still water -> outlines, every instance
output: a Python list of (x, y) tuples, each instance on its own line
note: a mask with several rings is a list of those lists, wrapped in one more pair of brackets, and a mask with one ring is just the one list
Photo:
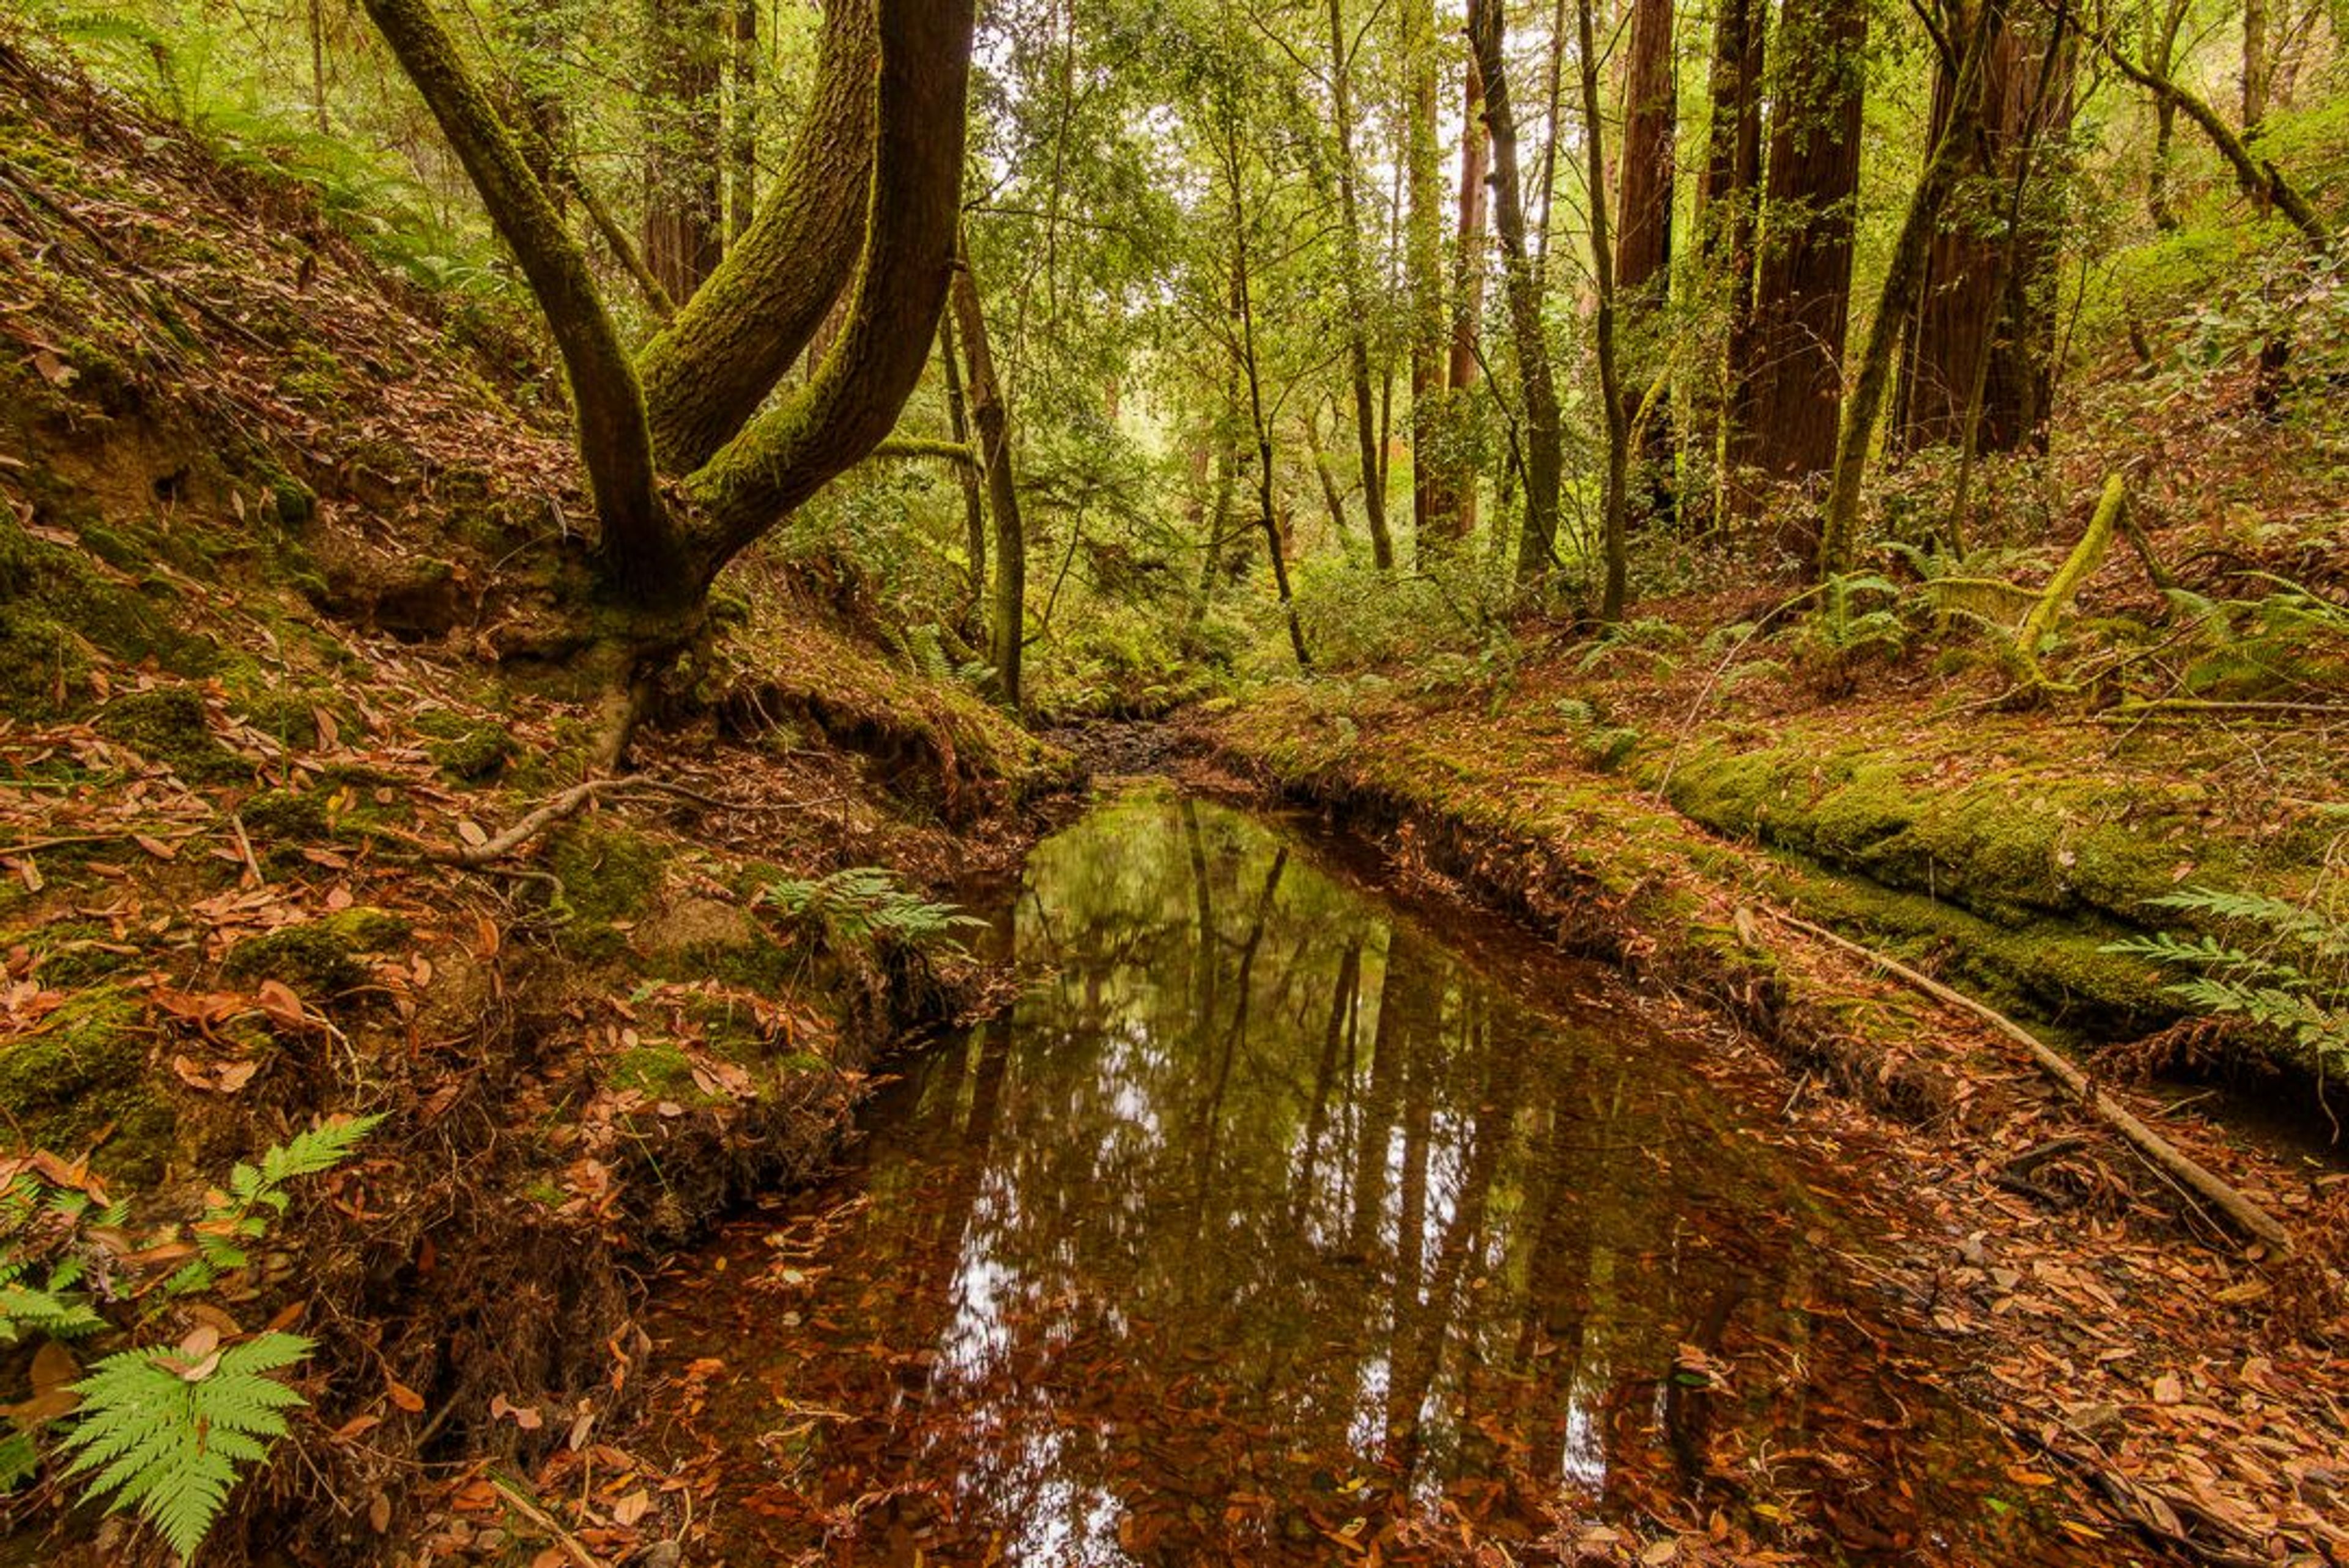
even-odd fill
[(1775, 1112), (1690, 1070), (1698, 1045), (1658, 1033), (1605, 970), (1564, 963), (1466, 916), (1409, 911), (1368, 888), (1340, 852), (1284, 828), (1163, 789), (1121, 795), (1035, 850), (1000, 933), (1030, 984), (1006, 1015), (910, 1061), (866, 1110), (862, 1140), (835, 1180), (731, 1231), (657, 1293), (653, 1327), (672, 1377), (666, 1422), (676, 1451), (723, 1474), (714, 1544), (730, 1562), (1038, 1565), (1558, 1561), (1596, 1524), (1713, 1519), (1805, 1561), (2063, 1562), (2065, 1540), (2008, 1475), (2017, 1460), (1942, 1392), (1931, 1359), (1897, 1343), (1847, 1264), (1823, 1171), (1806, 1172), (1741, 1126)]

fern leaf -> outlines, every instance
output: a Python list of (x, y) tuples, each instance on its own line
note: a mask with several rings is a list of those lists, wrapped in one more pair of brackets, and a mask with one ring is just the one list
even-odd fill
[(79, 1478), (86, 1496), (107, 1498), (109, 1512), (131, 1508), (150, 1524), (181, 1559), (191, 1558), (215, 1522), (243, 1468), (265, 1459), (269, 1442), (289, 1430), (284, 1412), (306, 1403), (299, 1392), (268, 1375), (295, 1364), (310, 1352), (311, 1342), (295, 1336), (271, 1332), (222, 1352), (201, 1377), (191, 1377), (162, 1349), (132, 1350), (106, 1357), (72, 1388), (82, 1399), (78, 1418), (63, 1440), (73, 1456), (65, 1474)]

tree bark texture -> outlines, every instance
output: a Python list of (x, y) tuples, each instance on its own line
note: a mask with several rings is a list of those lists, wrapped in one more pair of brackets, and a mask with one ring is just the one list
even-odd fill
[(1012, 456), (1008, 413), (995, 367), (980, 292), (965, 248), (954, 273), (951, 293), (953, 315), (965, 354), (971, 418), (977, 428), (994, 535), (995, 575), (988, 652), (1003, 701), (1016, 710), (1022, 698), (1022, 656), (1025, 636), (1025, 537)]
[(1547, 574), (1553, 562), (1562, 469), (1561, 419), (1534, 259), (1529, 253), (1517, 155), (1517, 129), (1506, 71), (1503, 0), (1469, 0), (1466, 28), (1485, 86), (1484, 109), (1493, 162), (1494, 222), (1502, 254), (1505, 287), (1526, 423), (1526, 510), (1520, 531), (1516, 575), (1522, 584)]
[(856, 266), (866, 218), (879, 65), (878, 0), (833, 0), (824, 9), (812, 107), (773, 188), (746, 233), (730, 249), (705, 287), (683, 304), (673, 322), (644, 347), (640, 361), (656, 446), (664, 472), (687, 474), (710, 459), (775, 388), (847, 284)]
[(1827, 500), (1820, 528), (1815, 571), (1820, 581), (1852, 571), (1857, 561), (1861, 490), (1869, 449), (1889, 380), (1895, 348), (1917, 304), (1931, 238), (1968, 160), (1979, 130), (1985, 60), (1997, 30), (1995, 5), (1981, 1), (1966, 29), (1947, 119), (1934, 140), (1898, 235), (1851, 389), (1842, 411)]
[(1350, 52), (1347, 46), (1344, 0), (1329, 0), (1328, 14), (1338, 185), (1340, 204), (1341, 263), (1349, 316), (1347, 331), (1348, 368), (1351, 387), (1357, 450), (1374, 565), (1382, 572), (1395, 564), (1392, 536), (1385, 509), (1384, 474), (1371, 383), (1367, 292), (1361, 228), (1358, 170), (1355, 154)]
[[(1816, 6), (1797, 7), (1782, 16), (1754, 310), (1744, 373), (1750, 381), (1750, 421), (1737, 428), (1739, 468), (1782, 483), (1807, 484), (1829, 471), (1835, 458), (1853, 255), (1853, 211), (1858, 177), (1868, 7), (1864, 0), (1827, 0)], [(1780, 548), (1807, 562), (1816, 554), (1816, 527), (1809, 508), (1786, 508)], [(1736, 492), (1749, 506), (1759, 500), (1756, 491), (1741, 485)]]
[[(1455, 421), (1466, 413), (1466, 397), (1479, 374), (1478, 345), (1481, 333), (1489, 151), (1487, 129), (1484, 116), (1485, 88), (1474, 55), (1466, 63), (1454, 263), (1451, 346), (1446, 378), (1446, 404)], [(1453, 463), (1456, 509), (1452, 532), (1464, 538), (1475, 530), (1478, 484), (1475, 461), (1464, 453)]]
[[(2054, 275), (2057, 256), (2052, 225), (2024, 201), (2012, 201), (2028, 158), (2061, 131), (2071, 117), (2070, 49), (2058, 46), (2046, 82), (2048, 17), (2009, 10), (1994, 18), (1982, 67), (1980, 153), (1975, 178), (1961, 178), (1929, 244), (1922, 289), (1896, 394), (1895, 431), (1903, 449), (1961, 444), (1980, 387), (1974, 444), (1979, 452), (2013, 452), (2039, 438), (2044, 428), (2055, 328)], [(1948, 119), (1958, 82), (1946, 61), (1936, 73), (1931, 126), (1937, 138)], [(2009, 232), (2010, 208), (2020, 222)]]
[(625, 597), (643, 605), (667, 604), (691, 597), (690, 573), (678, 536), (656, 490), (651, 444), (635, 367), (623, 347), (585, 258), (542, 183), (532, 173), (516, 142), (471, 75), (429, 0), (366, 0), (367, 13), (440, 125), (544, 314), (564, 366), (579, 429), (579, 441), (602, 530), (601, 552), (604, 573)]
[(802, 393), (751, 420), (687, 485), (700, 519), (696, 543), (704, 583), (737, 552), (887, 436), (925, 364), (955, 266), (974, 0), (884, 0), (868, 228), (846, 325)]
[(1444, 410), (1448, 325), (1444, 304), (1442, 198), (1437, 141), (1437, 58), (1433, 0), (1403, 0), (1403, 47), (1411, 73), (1404, 107), (1404, 173), (1408, 188), (1408, 214), (1403, 250), (1410, 313), (1411, 428), (1415, 555), (1423, 568), (1442, 552), (1442, 542), (1456, 523), (1456, 510), (1445, 480), (1447, 431)]
[(1592, 12), (1594, 0), (1578, 0), (1577, 9), (1586, 159), (1596, 308), (1594, 325), (1595, 347), (1607, 436), (1601, 525), (1604, 579), (1599, 615), (1610, 625), (1620, 619), (1628, 596), (1627, 490), (1629, 462), (1629, 420), (1623, 399), (1617, 336), (1617, 294), (1605, 188), (1606, 160)]
[(721, 72), (730, 25), (718, 0), (645, 0), (645, 92), (640, 108), (645, 153), (642, 252), (647, 265), (673, 300), (688, 297), (711, 273), (722, 251)]
[(1722, 0), (1716, 21), (1709, 86), (1711, 119), (1698, 224), (1708, 285), (1719, 291), (1723, 307), (1719, 338), (1713, 346), (1709, 376), (1693, 381), (1707, 396), (1695, 413), (1692, 447), (1711, 461), (1709, 499), (1715, 521), (1734, 512), (1726, 487), (1731, 476), (1728, 457), (1744, 449), (1735, 432), (1758, 418), (1750, 399), (1755, 255), (1761, 189), (1764, 72), (1767, 0)]
[[(1670, 293), (1674, 187), (1676, 112), (1671, 0), (1635, 0), (1631, 24), (1619, 178), (1616, 282), (1624, 323), (1633, 343), (1646, 347), (1644, 328), (1660, 317)], [(1645, 427), (1635, 432), (1640, 483), (1651, 518), (1668, 521), (1673, 510), (1673, 432), (1669, 405), (1660, 397), (1651, 408)], [(1635, 412), (1644, 399), (1640, 381), (1665, 372), (1660, 351), (1632, 356), (1640, 370), (1623, 389)]]

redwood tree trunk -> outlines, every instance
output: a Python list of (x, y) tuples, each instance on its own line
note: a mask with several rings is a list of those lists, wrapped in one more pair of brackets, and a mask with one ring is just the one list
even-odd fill
[[(1868, 17), (1867, 0), (1823, 0), (1818, 5), (1796, 7), (1783, 17), (1754, 322), (1744, 371), (1750, 382), (1750, 423), (1740, 430), (1742, 465), (1770, 480), (1810, 487), (1832, 468), (1836, 453), (1853, 253), (1853, 211), (1859, 166), (1864, 68), (1861, 60)], [(1777, 542), (1784, 552), (1807, 562), (1816, 555), (1818, 528), (1811, 508), (1789, 507)]]
[[(1634, 0), (1619, 181), (1618, 249), (1615, 283), (1622, 306), (1623, 324), (1636, 344), (1668, 300), (1671, 270), (1676, 119), (1672, 36), (1672, 0)], [(1634, 434), (1639, 442), (1640, 483), (1652, 516), (1668, 521), (1673, 507), (1673, 439), (1669, 407), (1659, 397), (1643, 429)], [(1631, 356), (1640, 373), (1629, 377), (1624, 392), (1634, 414), (1645, 396), (1641, 382), (1662, 371), (1661, 354)]]
[[(2011, 452), (2037, 438), (2044, 427), (2054, 334), (2052, 287), (2057, 252), (2046, 222), (2013, 199), (2033, 150), (2059, 132), (2070, 116), (2069, 49), (2046, 49), (2047, 21), (2026, 13), (1998, 18), (1983, 60), (1982, 140), (1989, 166), (1957, 188), (1928, 251), (1923, 286), (1895, 401), (1894, 427), (1899, 446), (1909, 449), (1965, 441), (1971, 407), (1980, 399), (1973, 440), (1979, 452)], [(1945, 62), (1935, 75), (1932, 127), (1937, 137), (1946, 122), (1957, 81)], [(2020, 222), (2009, 233), (2010, 208)]]
[(647, 267), (674, 301), (688, 298), (714, 269), (722, 252), (720, 74), (731, 23), (714, 0), (647, 0), (645, 44), (647, 90), (641, 108), (646, 151), (642, 253)]
[(1540, 287), (1528, 245), (1517, 157), (1517, 132), (1506, 66), (1504, 0), (1468, 0), (1468, 33), (1485, 84), (1485, 113), (1493, 162), (1494, 221), (1502, 253), (1505, 284), (1520, 388), (1525, 407), (1526, 499), (1516, 570), (1518, 583), (1532, 583), (1552, 566), (1562, 469), (1560, 413), (1542, 315)]
[(1733, 504), (1727, 487), (1746, 449), (1736, 432), (1756, 417), (1749, 402), (1756, 238), (1762, 161), (1762, 92), (1767, 13), (1766, 0), (1722, 0), (1716, 24), (1710, 84), (1711, 120), (1699, 225), (1708, 284), (1723, 298), (1724, 325), (1711, 363), (1711, 376), (1694, 381), (1708, 393), (1707, 402), (1694, 411), (1705, 423), (1692, 434), (1692, 448), (1711, 460), (1713, 469), (1709, 495), (1716, 521), (1744, 509)]

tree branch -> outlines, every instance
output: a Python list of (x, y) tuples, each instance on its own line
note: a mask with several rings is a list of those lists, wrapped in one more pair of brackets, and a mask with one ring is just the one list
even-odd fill
[(710, 580), (742, 548), (886, 437), (923, 369), (952, 272), (964, 144), (974, 0), (882, 0), (875, 145), (865, 243), (848, 320), (806, 389), (750, 423), (688, 482), (700, 516), (693, 546), (702, 581)]
[(741, 429), (803, 349), (852, 277), (866, 218), (879, 51), (875, 0), (836, 0), (824, 7), (812, 102), (787, 162), (750, 228), (731, 245), (715, 272), (638, 356), (655, 446), (663, 471), (684, 475), (700, 467)]
[(675, 603), (687, 586), (681, 542), (656, 488), (649, 434), (636, 376), (596, 288), (583, 251), (568, 232), (545, 190), (529, 169), (512, 135), (470, 72), (429, 0), (365, 0), (367, 11), (450, 142), (494, 225), (520, 265), (545, 316), (563, 356), (580, 427), (580, 444), (601, 524), (603, 564), (606, 576), (631, 602), (649, 607)]

